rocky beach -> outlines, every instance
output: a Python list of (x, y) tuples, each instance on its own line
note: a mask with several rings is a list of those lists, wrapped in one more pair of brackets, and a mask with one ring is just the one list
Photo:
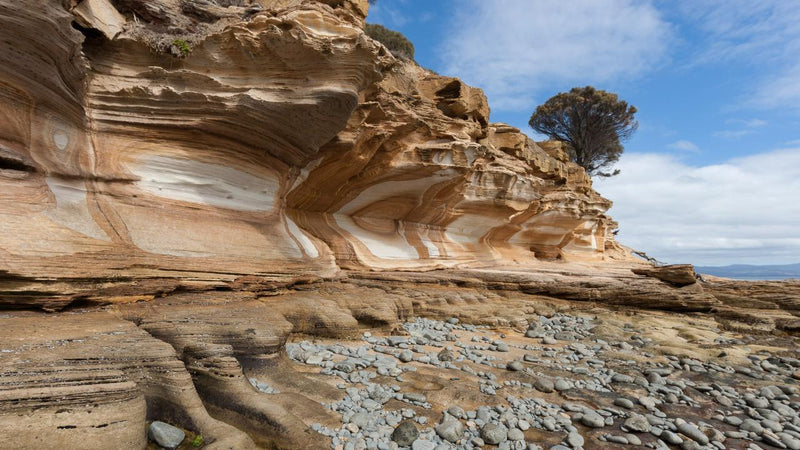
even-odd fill
[(607, 213), (613, 202), (592, 189), (592, 180), (558, 141), (535, 142), (515, 127), (492, 121), (484, 92), (395, 55), (364, 32), (367, 0), (81, 0), (0, 2), (0, 447), (11, 449), (193, 449), (542, 449), (671, 448), (694, 449), (800, 449), (800, 281), (742, 281), (698, 275), (690, 264), (663, 265), (645, 261), (615, 239), (616, 222)]

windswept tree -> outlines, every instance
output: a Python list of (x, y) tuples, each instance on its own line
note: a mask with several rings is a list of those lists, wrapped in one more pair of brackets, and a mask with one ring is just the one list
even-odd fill
[(534, 130), (551, 138), (563, 141), (572, 160), (586, 169), (589, 175), (609, 176), (618, 175), (619, 169), (611, 173), (601, 171), (618, 160), (623, 151), (622, 142), (628, 139), (638, 127), (638, 123), (633, 116), (638, 110), (624, 101), (619, 100), (617, 95), (589, 86), (581, 88), (576, 87), (565, 93), (559, 93), (537, 108), (530, 118), (529, 124)]

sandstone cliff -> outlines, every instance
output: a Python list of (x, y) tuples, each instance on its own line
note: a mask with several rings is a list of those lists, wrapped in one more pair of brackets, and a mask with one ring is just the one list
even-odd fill
[[(634, 259), (611, 236), (616, 224), (605, 214), (612, 203), (595, 192), (583, 169), (569, 162), (559, 142), (535, 143), (511, 126), (491, 122), (482, 91), (397, 58), (363, 33), (367, 0), (77, 0), (16, 2), (0, 0), (0, 310), (0, 442), (6, 448), (145, 448), (147, 421), (164, 420), (204, 437), (206, 448), (331, 448), (316, 430), (341, 425), (339, 415), (321, 404), (341, 401), (341, 392), (330, 379), (296, 366), (318, 356), (286, 352), (286, 344), (299, 334), (319, 339), (351, 338), (363, 332), (406, 334), (410, 317), (449, 318), (520, 334), (552, 319), (567, 338), (633, 339), (662, 356), (651, 364), (668, 364), (662, 355), (704, 358), (722, 341), (740, 361), (751, 350), (730, 335), (735, 331), (770, 333), (770, 348), (792, 347), (784, 332), (797, 333), (799, 309), (797, 283), (737, 285), (721, 280), (698, 284), (691, 266), (655, 267)], [(440, 377), (421, 364), (419, 375), (408, 372), (412, 389), (429, 391), (438, 415), (450, 397), (461, 397), (467, 384)], [(789, 377), (796, 359), (780, 356), (757, 370)], [(625, 307), (714, 314), (703, 318), (605, 309)], [(267, 379), (282, 392), (268, 395), (255, 390), (250, 379)], [(558, 318), (557, 311), (593, 316), (592, 335), (585, 320)], [(626, 371), (630, 361), (609, 361)], [(618, 317), (629, 314), (638, 329)], [(613, 371), (590, 376), (611, 378)]]
[(567, 161), (558, 144), (538, 145), (508, 125), (490, 123), (487, 102), (481, 91), (396, 58), (362, 32), (365, 2), (156, 2), (89, 0), (59, 4), (38, 0), (21, 9), (6, 1), (2, 7), (1, 95), (0, 178), (2, 304), (56, 308), (85, 297), (121, 299), (183, 287), (204, 289), (228, 284), (243, 276), (260, 276), (283, 283), (305, 276), (331, 277), (342, 268), (415, 270), (482, 265), (533, 264), (538, 260), (599, 260), (626, 256), (609, 236), (614, 224), (605, 214), (611, 203), (594, 192), (583, 170)]

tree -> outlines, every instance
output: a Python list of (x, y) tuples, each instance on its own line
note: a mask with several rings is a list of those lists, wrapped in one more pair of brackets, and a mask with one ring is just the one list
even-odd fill
[(414, 46), (402, 33), (388, 29), (380, 24), (365, 24), (365, 31), (368, 36), (380, 42), (388, 48), (394, 56), (413, 60), (415, 51)]
[(618, 174), (619, 170), (609, 173), (600, 171), (618, 160), (624, 149), (621, 143), (629, 138), (638, 127), (638, 123), (633, 116), (638, 110), (624, 101), (619, 100), (617, 95), (589, 86), (581, 88), (576, 87), (565, 93), (560, 93), (551, 98), (544, 104), (537, 107), (530, 119), (529, 124), (534, 130), (551, 138), (563, 141), (572, 160), (586, 169), (588, 175), (613, 176)]

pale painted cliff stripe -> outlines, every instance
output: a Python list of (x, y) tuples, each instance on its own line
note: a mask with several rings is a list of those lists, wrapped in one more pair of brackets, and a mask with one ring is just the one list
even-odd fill
[(364, 190), (354, 199), (341, 208), (337, 213), (352, 215), (364, 207), (374, 203), (378, 203), (382, 200), (393, 197), (406, 195), (415, 198), (420, 201), (425, 191), (432, 186), (445, 181), (450, 178), (457, 176), (457, 171), (448, 169), (440, 171), (429, 177), (410, 180), (396, 181), (384, 181), (369, 187)]
[(277, 175), (259, 176), (221, 165), (195, 161), (188, 159), (150, 155), (141, 157), (127, 168), (141, 179), (135, 184), (143, 190), (159, 197), (235, 210), (268, 212), (274, 210), (280, 185)]
[(336, 214), (334, 218), (338, 226), (349, 233), (356, 239), (358, 239), (368, 250), (373, 255), (378, 258), (386, 259), (419, 260), (419, 255), (417, 251), (405, 241), (405, 239), (395, 233), (390, 235), (371, 232), (360, 227), (348, 216)]
[(295, 240), (302, 246), (303, 250), (309, 257), (314, 258), (318, 257), (319, 255), (318, 251), (315, 245), (297, 225), (291, 218), (285, 217), (287, 225), (288, 231)]
[(56, 199), (56, 208), (45, 213), (48, 218), (72, 230), (94, 238), (110, 242), (110, 239), (94, 220), (88, 209), (86, 188), (84, 180), (66, 179), (48, 176), (46, 182)]

